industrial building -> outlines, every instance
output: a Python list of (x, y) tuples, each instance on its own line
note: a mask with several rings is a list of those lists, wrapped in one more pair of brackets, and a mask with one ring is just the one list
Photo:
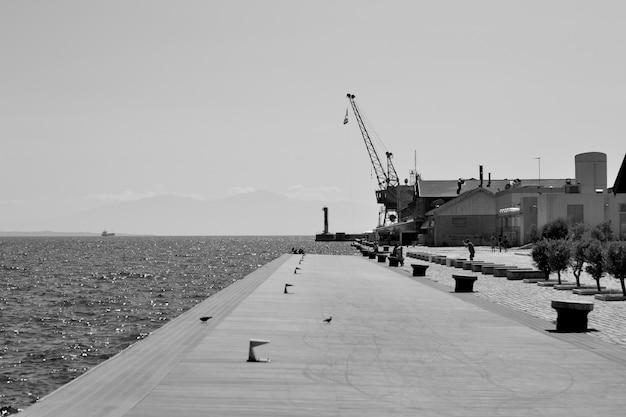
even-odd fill
[(435, 246), (460, 245), (466, 238), (478, 245), (489, 245), (493, 236), (505, 238), (511, 246), (519, 246), (531, 242), (532, 231), (541, 228), (549, 222), (561, 217), (575, 223), (584, 222), (593, 226), (609, 221), (615, 236), (626, 239), (626, 156), (613, 186), (609, 188), (607, 178), (607, 155), (598, 151), (575, 155), (575, 178), (551, 179), (519, 179), (490, 180), (484, 181), (481, 166), (479, 179), (440, 180), (430, 181), (415, 178), (414, 185), (413, 201), (405, 201), (405, 208), (399, 209), (399, 221), (376, 229), (375, 240), (405, 244), (418, 243)]

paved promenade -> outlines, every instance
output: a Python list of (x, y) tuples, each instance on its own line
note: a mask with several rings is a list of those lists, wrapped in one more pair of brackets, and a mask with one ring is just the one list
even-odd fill
[[(134, 345), (24, 411), (21, 416), (378, 416), (623, 416), (626, 409), (626, 350), (588, 333), (553, 333), (555, 312), (547, 321), (488, 300), (485, 282), (480, 277), (474, 294), (454, 294), (444, 281), (451, 270), (444, 266), (429, 268), (430, 278), (412, 278), (405, 268), (392, 268), (360, 256), (285, 255), (213, 296)], [(271, 342), (255, 348), (256, 357), (272, 359), (268, 362), (247, 362), (249, 339), (263, 339)], [(213, 316), (206, 323), (198, 319), (203, 316)]]
[[(620, 346), (626, 349), (626, 301), (608, 302), (594, 300), (593, 295), (577, 295), (569, 291), (556, 290), (551, 287), (543, 287), (536, 284), (526, 284), (520, 281), (510, 281), (506, 279), (477, 273), (478, 279), (474, 287), (476, 296), (547, 321), (554, 321), (557, 313), (551, 307), (551, 300), (573, 300), (594, 302), (594, 309), (589, 316), (589, 327), (594, 330), (590, 335)], [(529, 250), (512, 249), (494, 252), (488, 247), (477, 247), (475, 260), (535, 269)], [(409, 275), (411, 263), (426, 263), (431, 266), (428, 271), (428, 278), (454, 289), (455, 283), (451, 276), (453, 268), (408, 258), (403, 268)], [(404, 248), (409, 252), (425, 252), (457, 258), (469, 258), (467, 249), (463, 247), (419, 247)], [(606, 275), (601, 280), (601, 286), (622, 291), (618, 280)], [(581, 284), (596, 286), (595, 281), (584, 271), (581, 277)], [(575, 278), (570, 271), (562, 274), (562, 282), (575, 283)], [(552, 274), (550, 279), (557, 279), (556, 274)]]

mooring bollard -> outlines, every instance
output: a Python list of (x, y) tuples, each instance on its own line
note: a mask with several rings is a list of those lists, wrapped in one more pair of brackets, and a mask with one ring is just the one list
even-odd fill
[(413, 276), (425, 276), (427, 270), (429, 266), (428, 265), (418, 264), (412, 264), (413, 272)]
[(453, 274), (452, 276), (455, 280), (455, 292), (473, 292), (473, 286), (478, 277), (474, 276), (462, 275)]
[(257, 358), (253, 349), (257, 346), (263, 345), (268, 343), (271, 341), (267, 340), (255, 339), (250, 339), (249, 344), (249, 355), (248, 362), (270, 362), (270, 358)]
[(388, 258), (390, 267), (398, 267), (399, 265), (399, 264), (403, 266), (404, 260), (404, 258), (392, 256), (389, 256)]
[(593, 310), (594, 306), (593, 302), (571, 301), (565, 301), (553, 300), (550, 305), (557, 311), (556, 332), (584, 332), (588, 330), (588, 313)]

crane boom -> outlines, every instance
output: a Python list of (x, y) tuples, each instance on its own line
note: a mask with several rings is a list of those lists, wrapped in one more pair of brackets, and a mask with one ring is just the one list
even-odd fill
[(377, 177), (379, 188), (381, 190), (385, 190), (389, 183), (389, 179), (385, 171), (371, 140), (368, 132), (362, 119), (355, 100), (355, 95), (348, 93), (347, 96), (350, 102), (358, 124), (360, 129), (373, 167)]
[(386, 152), (387, 160), (388, 186), (393, 187), (399, 185), (399, 181), (397, 173), (393, 164), (392, 161), (393, 154), (390, 152)]
[[(399, 182), (398, 176), (392, 161), (393, 154), (390, 152), (386, 152), (387, 164), (387, 170), (386, 172), (381, 162), (365, 125), (358, 107), (355, 101), (355, 96), (348, 93), (347, 95), (358, 123), (364, 141), (373, 167), (376, 173), (379, 189), (375, 191), (377, 203), (384, 205), (384, 214), (382, 226), (386, 226), (388, 223), (393, 223), (396, 218), (399, 223), (401, 215), (401, 207), (406, 208), (412, 199), (411, 188), (406, 185), (402, 186)], [(347, 123), (347, 112), (346, 117), (343, 124)], [(395, 211), (395, 215), (390, 213)]]

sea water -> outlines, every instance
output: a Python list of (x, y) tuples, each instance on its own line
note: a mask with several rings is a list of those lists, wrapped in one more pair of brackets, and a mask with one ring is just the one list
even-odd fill
[(23, 408), (109, 358), (210, 296), (270, 261), (294, 249), (302, 249), (307, 253), (336, 254), (355, 254), (348, 242), (315, 242), (311, 236), (239, 237), (116, 237), (48, 237), (0, 238), (0, 407)]

